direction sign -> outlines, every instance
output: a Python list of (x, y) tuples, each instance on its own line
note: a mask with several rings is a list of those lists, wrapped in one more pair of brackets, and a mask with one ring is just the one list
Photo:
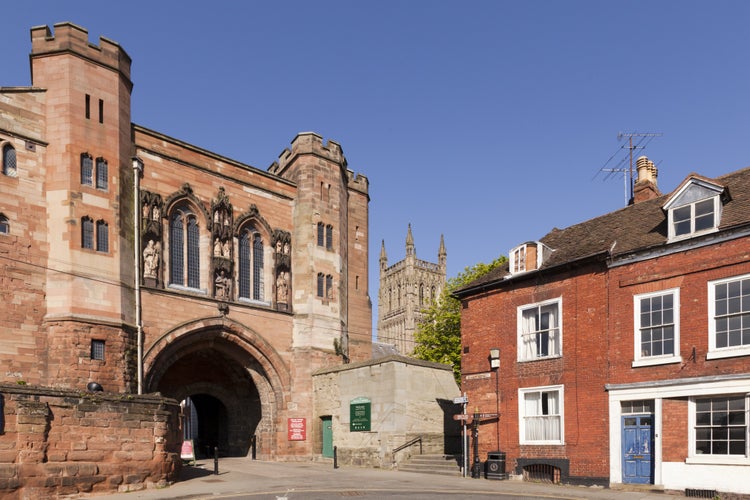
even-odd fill
[(471, 417), (467, 414), (455, 414), (454, 416), (453, 414), (453, 419), (459, 421), (469, 420), (469, 417)]
[(480, 419), (487, 419), (499, 417), (497, 413), (480, 413), (479, 416)]
[(458, 397), (453, 399), (453, 403), (456, 404), (467, 404), (468, 402), (468, 397), (464, 396), (460, 397)]

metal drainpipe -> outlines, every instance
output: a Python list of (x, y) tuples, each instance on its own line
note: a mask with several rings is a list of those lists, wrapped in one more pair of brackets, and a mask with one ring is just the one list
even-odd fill
[(140, 396), (143, 392), (143, 336), (141, 312), (141, 300), (140, 279), (141, 275), (140, 262), (140, 230), (141, 220), (140, 199), (140, 177), (143, 171), (143, 163), (141, 159), (135, 156), (132, 159), (134, 178), (134, 194), (133, 206), (134, 226), (134, 258), (135, 280), (135, 310), (137, 333), (137, 392)]

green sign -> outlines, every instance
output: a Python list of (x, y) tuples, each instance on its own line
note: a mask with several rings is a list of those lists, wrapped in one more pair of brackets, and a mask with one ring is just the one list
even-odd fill
[(350, 432), (369, 431), (371, 430), (371, 402), (369, 398), (359, 397), (350, 401)]

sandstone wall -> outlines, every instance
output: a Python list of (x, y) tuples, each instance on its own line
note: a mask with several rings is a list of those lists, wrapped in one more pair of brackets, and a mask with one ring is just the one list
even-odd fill
[(181, 438), (179, 431), (179, 406), (176, 401), (155, 395), (131, 396), (100, 393), (85, 393), (0, 383), (0, 497), (7, 499), (51, 498), (70, 495), (140, 490), (148, 487), (165, 486), (176, 479), (181, 463), (179, 453)]

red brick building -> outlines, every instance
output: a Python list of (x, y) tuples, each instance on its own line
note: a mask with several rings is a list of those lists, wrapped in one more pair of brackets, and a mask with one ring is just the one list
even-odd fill
[[(672, 490), (694, 489), (750, 493), (750, 232), (750, 168), (712, 179), (692, 174), (670, 194), (661, 195), (656, 186), (656, 168), (643, 156), (639, 161), (633, 203), (622, 209), (564, 229), (555, 229), (538, 241), (521, 244), (510, 251), (509, 266), (492, 272), (455, 293), (462, 301), (462, 389), (467, 392), (470, 407), (482, 413), (499, 413), (499, 419), (483, 419), (479, 432), (480, 455), (498, 449), (505, 452), (508, 472), (538, 478), (585, 484), (649, 484)], [(499, 368), (491, 367), (490, 349), (499, 349)]]
[[(267, 170), (259, 169), (131, 122), (131, 59), (121, 46), (105, 38), (91, 44), (86, 30), (69, 23), (31, 28), (31, 87), (0, 87), (0, 148), (3, 162), (0, 177), (0, 296), (5, 311), (0, 317), (0, 382), (81, 390), (94, 381), (111, 393), (155, 393), (192, 404), (186, 413), (199, 452), (219, 447), (221, 454), (244, 455), (255, 442), (259, 458), (308, 458), (322, 452), (320, 416), (313, 414), (313, 371), (371, 357), (371, 307), (368, 291), (368, 179), (349, 170), (340, 145), (309, 132), (299, 134)], [(288, 440), (287, 419), (306, 420), (305, 439)]]

